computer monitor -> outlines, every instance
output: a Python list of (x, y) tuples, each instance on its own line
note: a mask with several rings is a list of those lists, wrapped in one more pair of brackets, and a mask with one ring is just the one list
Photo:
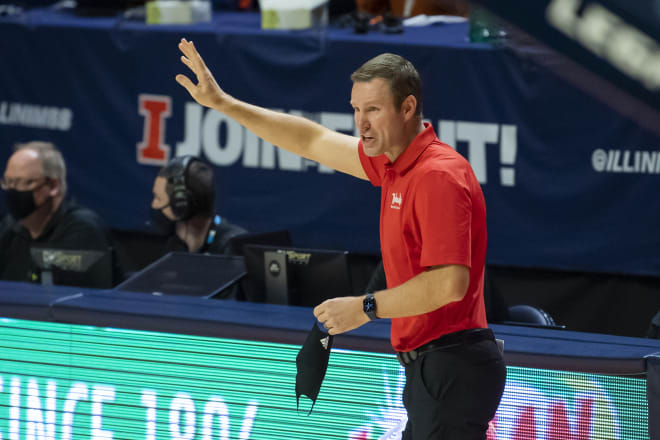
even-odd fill
[(41, 247), (34, 246), (30, 250), (32, 262), (38, 270), (39, 281), (44, 285), (64, 285), (68, 286), (102, 288), (107, 289), (112, 288), (113, 280), (112, 248), (104, 251), (94, 250), (68, 249)]
[(184, 295), (208, 298), (223, 298), (228, 291), (246, 274), (244, 259), (240, 256), (201, 254), (182, 252), (170, 252), (118, 285), (115, 290), (150, 293), (158, 295)]
[(247, 300), (274, 303), (313, 307), (330, 298), (351, 295), (351, 279), (348, 264), (348, 252), (337, 250), (309, 249), (260, 245), (246, 245), (244, 249), (246, 266), (248, 273), (243, 289)]

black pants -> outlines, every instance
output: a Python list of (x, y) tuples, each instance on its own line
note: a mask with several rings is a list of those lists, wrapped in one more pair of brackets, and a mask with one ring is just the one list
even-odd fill
[(405, 366), (406, 382), (403, 394), (403, 401), (408, 413), (408, 422), (401, 440), (485, 440), (489, 421), (494, 417), (505, 386), (506, 370), (502, 356), (494, 340), (481, 340), (481, 341), (452, 346), (425, 353)]

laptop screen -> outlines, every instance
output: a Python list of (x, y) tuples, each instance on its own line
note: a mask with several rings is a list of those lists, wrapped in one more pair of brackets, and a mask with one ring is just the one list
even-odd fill
[(184, 295), (208, 298), (215, 297), (221, 297), (223, 292), (230, 287), (246, 274), (245, 266), (243, 257), (237, 256), (200, 254), (181, 252), (170, 252), (117, 286), (115, 290), (171, 295)]

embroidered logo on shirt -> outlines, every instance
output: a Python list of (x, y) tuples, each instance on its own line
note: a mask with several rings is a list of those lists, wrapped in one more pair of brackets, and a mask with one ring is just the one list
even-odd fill
[(321, 339), (320, 341), (324, 349), (327, 350), (328, 348), (329, 340), (329, 336), (325, 336), (327, 337)]
[(392, 199), (391, 206), (389, 206), (393, 209), (401, 209), (402, 201), (402, 194), (400, 193), (392, 193)]

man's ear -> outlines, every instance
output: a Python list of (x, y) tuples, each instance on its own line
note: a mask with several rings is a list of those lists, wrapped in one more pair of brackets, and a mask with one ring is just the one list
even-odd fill
[(414, 95), (408, 95), (403, 101), (401, 107), (402, 114), (403, 114), (406, 121), (411, 119), (415, 116), (418, 103)]
[(50, 186), (49, 187), (49, 194), (53, 197), (55, 197), (61, 194), (61, 183), (59, 179), (54, 178), (50, 177), (46, 177), (47, 181), (46, 185)]

